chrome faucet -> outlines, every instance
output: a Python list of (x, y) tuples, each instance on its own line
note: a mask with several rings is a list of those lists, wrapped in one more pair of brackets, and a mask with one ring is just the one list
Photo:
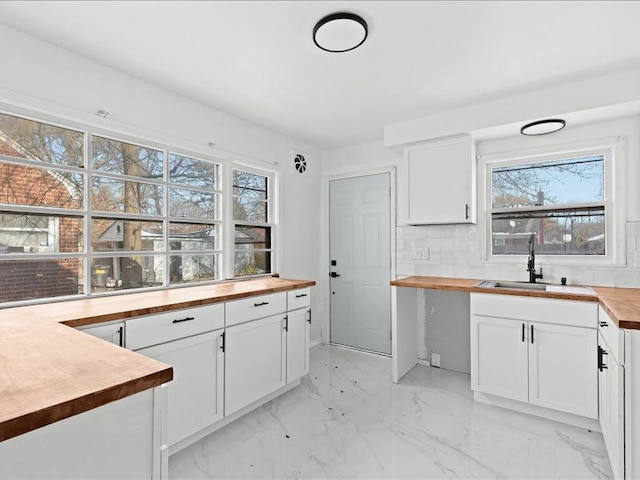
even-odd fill
[(542, 268), (540, 268), (540, 273), (536, 273), (535, 264), (535, 251), (534, 246), (536, 233), (532, 233), (529, 238), (529, 253), (527, 266), (527, 270), (529, 273), (529, 283), (536, 283), (536, 279), (543, 279)]

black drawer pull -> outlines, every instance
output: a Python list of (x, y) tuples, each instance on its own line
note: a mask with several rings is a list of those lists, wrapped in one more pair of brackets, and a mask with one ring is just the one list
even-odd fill
[(267, 305), (270, 303), (268, 302), (262, 302), (260, 303), (254, 303), (254, 306), (257, 307)]
[(193, 320), (196, 318), (194, 317), (187, 317), (183, 319), (176, 319), (171, 323), (177, 324), (175, 323), (180, 323)]
[(308, 318), (307, 320), (309, 324), (311, 324), (312, 318), (312, 310), (310, 309), (306, 312), (308, 312)]
[(296, 298), (300, 298), (305, 297), (309, 294), (299, 294), (294, 297)]
[(605, 321), (600, 321), (599, 324), (602, 327), (608, 327), (608, 323)]

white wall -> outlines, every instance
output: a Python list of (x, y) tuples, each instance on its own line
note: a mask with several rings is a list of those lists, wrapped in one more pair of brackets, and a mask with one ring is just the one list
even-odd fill
[[(319, 153), (315, 148), (155, 86), (6, 27), (0, 25), (0, 55), (2, 62), (0, 81), (0, 108), (18, 113), (31, 112), (40, 118), (48, 116), (179, 148), (260, 167), (268, 167), (281, 172), (281, 189), (282, 199), (280, 211), (281, 276), (318, 280), (319, 220), (320, 173), (317, 164)], [(311, 165), (305, 178), (293, 173), (290, 167), (292, 148), (303, 151)], [(322, 316), (322, 303), (315, 294), (314, 307), (318, 316)], [(320, 337), (320, 324), (312, 324), (311, 338)], [(98, 110), (107, 110), (110, 116), (107, 120), (97, 116)], [(208, 147), (209, 142), (217, 143), (215, 148)]]
[[(562, 276), (568, 277), (570, 283), (581, 283), (594, 285), (640, 287), (640, 270), (636, 265), (636, 248), (640, 249), (640, 191), (637, 187), (640, 183), (640, 116), (566, 128), (557, 134), (537, 138), (533, 137), (515, 136), (478, 142), (477, 155), (484, 155), (612, 137), (623, 136), (626, 140), (626, 151), (620, 159), (626, 167), (626, 265), (621, 267), (593, 266), (546, 266), (544, 280), (559, 281)], [(417, 274), (499, 279), (526, 279), (525, 265), (479, 262), (477, 225), (455, 225), (409, 226), (399, 225), (396, 229), (396, 244), (397, 276)], [(403, 217), (401, 212), (406, 206), (406, 179), (402, 166), (402, 156), (385, 148), (381, 142), (371, 143), (321, 152), (323, 172), (325, 177), (338, 172), (359, 171), (386, 166), (398, 167), (398, 202), (399, 218)], [(415, 248), (430, 248), (429, 260), (411, 258)]]
[[(578, 284), (625, 287), (640, 287), (640, 268), (635, 266), (640, 260), (640, 227), (640, 156), (640, 116), (566, 128), (557, 134), (537, 138), (525, 137), (520, 135), (484, 141), (477, 144), (477, 153), (483, 155), (520, 150), (536, 147), (621, 136), (626, 137), (626, 152), (622, 160), (626, 168), (626, 202), (625, 243), (627, 264), (623, 266), (548, 266), (538, 262), (544, 269), (545, 281), (560, 283), (560, 277), (567, 277), (570, 284)], [(411, 226), (397, 225), (396, 230), (396, 276), (418, 275), (515, 280), (527, 280), (526, 264), (512, 264), (480, 262), (478, 231), (477, 225), (453, 225)], [(384, 147), (383, 142), (375, 142), (322, 152), (321, 156), (324, 178), (336, 173), (362, 171), (373, 168), (393, 166), (397, 168), (398, 217), (403, 219), (406, 206), (406, 176), (402, 164), (402, 156)], [(429, 358), (431, 353), (441, 353), (442, 365), (448, 365), (447, 353), (465, 350), (464, 339), (455, 335), (434, 309), (444, 302), (440, 292), (424, 292), (418, 297), (419, 311), (425, 316), (419, 320), (418, 350), (420, 358)], [(413, 259), (413, 250), (429, 248), (430, 259)], [(450, 319), (453, 324), (460, 326), (465, 313), (456, 308), (459, 318)], [(440, 332), (433, 338), (426, 337), (429, 331)], [(456, 302), (462, 304), (465, 298), (459, 297)], [(469, 323), (467, 311), (464, 324)], [(328, 204), (324, 198), (323, 209)], [(327, 282), (323, 279), (323, 289)]]

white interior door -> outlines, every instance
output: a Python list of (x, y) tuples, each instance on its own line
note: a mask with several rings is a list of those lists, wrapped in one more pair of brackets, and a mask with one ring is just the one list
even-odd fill
[(386, 354), (391, 354), (390, 286), (391, 266), (390, 237), (390, 177), (388, 173), (330, 181), (330, 298), (330, 342)]

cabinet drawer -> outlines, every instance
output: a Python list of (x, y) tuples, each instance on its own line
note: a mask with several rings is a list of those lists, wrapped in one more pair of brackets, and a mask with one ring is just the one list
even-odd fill
[(587, 302), (509, 295), (472, 293), (470, 300), (471, 314), (545, 323), (592, 328), (597, 328), (598, 306), (595, 302)]
[(236, 325), (248, 321), (275, 315), (286, 311), (286, 293), (282, 292), (273, 294), (254, 296), (240, 300), (225, 303), (225, 318), (226, 326)]
[(311, 292), (310, 288), (301, 289), (287, 292), (287, 310), (293, 310), (310, 306), (311, 300)]
[(606, 344), (606, 347), (603, 346), (615, 359), (620, 365), (624, 365), (624, 338), (621, 331), (607, 313), (602, 306), (598, 305), (598, 328)]
[(224, 303), (173, 311), (164, 313), (136, 318), (126, 321), (126, 347), (131, 350), (135, 350), (146, 347), (222, 328), (224, 327)]

